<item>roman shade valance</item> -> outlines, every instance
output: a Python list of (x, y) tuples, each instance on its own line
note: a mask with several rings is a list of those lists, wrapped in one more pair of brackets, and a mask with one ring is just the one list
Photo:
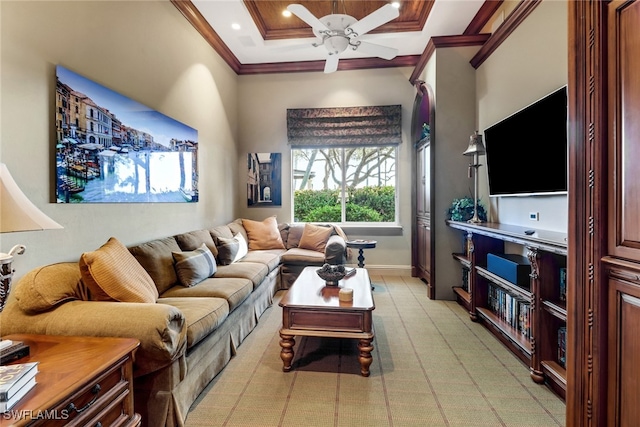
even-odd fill
[(387, 106), (372, 106), (327, 108), (287, 109), (287, 127), (288, 143), (294, 148), (366, 146), (397, 145), (402, 142), (401, 133), (401, 105), (391, 105)]

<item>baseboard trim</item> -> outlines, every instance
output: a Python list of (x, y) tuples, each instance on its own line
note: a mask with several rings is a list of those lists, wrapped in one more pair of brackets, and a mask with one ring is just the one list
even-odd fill
[(366, 264), (365, 267), (368, 271), (369, 275), (374, 275), (397, 276), (406, 276), (411, 277), (411, 266), (403, 265), (370, 265)]

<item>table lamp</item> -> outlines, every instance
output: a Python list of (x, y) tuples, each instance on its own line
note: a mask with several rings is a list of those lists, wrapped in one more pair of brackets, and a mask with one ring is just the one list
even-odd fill
[(470, 223), (480, 223), (482, 222), (478, 216), (478, 169), (481, 165), (479, 162), (479, 156), (486, 153), (486, 150), (482, 141), (482, 136), (476, 130), (473, 136), (471, 134), (468, 149), (463, 154), (467, 156), (473, 156), (473, 163), (469, 163), (469, 177), (474, 176), (474, 213), (472, 218), (467, 221)]
[[(24, 194), (19, 188), (4, 163), (0, 163), (0, 233), (43, 230), (48, 229), (62, 229), (61, 225), (54, 221), (37, 208)], [(26, 248), (23, 244), (19, 244), (12, 247), (8, 253), (0, 253), (0, 312), (2, 311), (9, 294), (13, 275), (12, 262), (15, 255), (23, 254)]]

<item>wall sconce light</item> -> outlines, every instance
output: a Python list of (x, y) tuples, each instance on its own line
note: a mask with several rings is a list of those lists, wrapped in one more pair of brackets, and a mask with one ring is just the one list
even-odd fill
[(463, 154), (466, 156), (473, 156), (472, 161), (469, 165), (468, 174), (469, 178), (474, 177), (474, 213), (472, 218), (467, 221), (470, 223), (480, 223), (482, 222), (478, 216), (478, 169), (481, 165), (479, 162), (479, 156), (486, 153), (486, 150), (482, 141), (482, 136), (476, 130), (473, 136), (471, 134), (468, 149)]

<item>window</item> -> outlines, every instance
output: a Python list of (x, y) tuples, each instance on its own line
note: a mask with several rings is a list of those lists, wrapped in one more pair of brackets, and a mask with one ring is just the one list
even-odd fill
[(294, 187), (293, 198), (294, 221), (299, 222), (379, 223), (395, 223), (397, 207), (396, 186), (396, 168), (397, 145), (386, 146), (353, 146), (337, 148), (328, 147), (322, 148), (292, 148), (293, 182)]
[(287, 109), (287, 137), (292, 150), (291, 157), (293, 190), (292, 195), (293, 217), (295, 222), (326, 222), (370, 224), (374, 223), (385, 224), (396, 223), (398, 202), (396, 191), (397, 178), (396, 169), (397, 148), (402, 141), (401, 105), (380, 106), (295, 109)]

